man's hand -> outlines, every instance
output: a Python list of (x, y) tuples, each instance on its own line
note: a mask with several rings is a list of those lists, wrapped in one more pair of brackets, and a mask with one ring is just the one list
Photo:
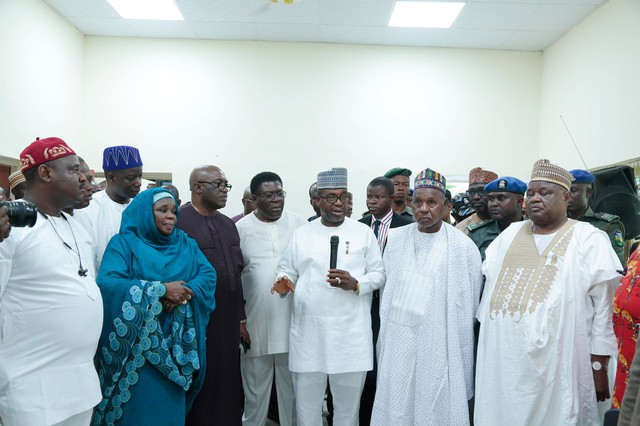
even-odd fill
[(351, 276), (349, 272), (339, 269), (330, 269), (328, 275), (327, 274), (328, 279), (326, 281), (333, 287), (337, 287), (342, 289), (346, 291), (355, 291), (358, 287), (358, 282), (355, 278)]
[(289, 278), (284, 276), (277, 279), (273, 286), (271, 290), (271, 294), (276, 292), (281, 295), (285, 294), (289, 292), (294, 292), (294, 288), (293, 284)]
[(251, 343), (251, 341), (250, 336), (247, 330), (246, 323), (241, 321), (240, 324), (240, 337), (245, 339), (246, 342)]
[(607, 369), (609, 361), (610, 356), (591, 355), (591, 362), (599, 361), (602, 367), (599, 371), (592, 369), (593, 373), (597, 401), (600, 402), (610, 398), (609, 384), (608, 377)]
[(0, 243), (9, 236), (11, 228), (10, 222), (9, 221), (8, 210), (6, 206), (2, 206), (0, 209)]

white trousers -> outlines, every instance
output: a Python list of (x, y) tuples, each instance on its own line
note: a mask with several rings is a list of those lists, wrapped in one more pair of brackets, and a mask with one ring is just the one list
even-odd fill
[(333, 405), (334, 409), (333, 426), (356, 426), (359, 422), (359, 410), (360, 400), (366, 376), (366, 371), (336, 374), (329, 374), (317, 372), (305, 373), (293, 373), (293, 383), (296, 396), (297, 418), (298, 424), (302, 426), (323, 426), (322, 409), (328, 377), (330, 389), (333, 397)]
[(54, 424), (53, 426), (89, 426), (90, 424), (93, 412), (93, 408), (86, 411), (77, 414), (60, 422)]
[(295, 399), (291, 373), (288, 368), (288, 352), (280, 354), (241, 358), (241, 370), (245, 399), (244, 413), (242, 420), (243, 425), (254, 426), (262, 426), (266, 424), (273, 379), (275, 370), (275, 380), (278, 406), (279, 422), (280, 426), (295, 426)]

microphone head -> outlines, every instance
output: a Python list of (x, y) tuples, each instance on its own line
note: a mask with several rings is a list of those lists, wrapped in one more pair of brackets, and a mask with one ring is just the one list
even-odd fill
[(338, 245), (339, 243), (339, 237), (336, 235), (334, 235), (330, 237), (330, 244), (333, 245)]

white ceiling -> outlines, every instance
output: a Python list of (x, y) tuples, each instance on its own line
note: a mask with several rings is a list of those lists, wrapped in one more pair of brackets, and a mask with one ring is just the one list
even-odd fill
[(542, 51), (596, 10), (605, 0), (468, 0), (460, 15), (450, 29), (391, 28), (387, 26), (395, 0), (299, 0), (293, 5), (274, 3), (270, 0), (174, 0), (184, 16), (185, 21), (139, 21), (122, 19), (106, 0), (43, 0), (84, 34), (101, 36), (275, 41), (336, 43), (467, 48), (530, 51)]

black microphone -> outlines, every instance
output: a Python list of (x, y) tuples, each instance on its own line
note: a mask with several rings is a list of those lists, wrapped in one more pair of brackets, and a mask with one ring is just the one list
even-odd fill
[(339, 238), (337, 235), (333, 235), (330, 239), (330, 245), (331, 249), (330, 256), (330, 269), (336, 269), (337, 259), (337, 254), (339, 242)]

